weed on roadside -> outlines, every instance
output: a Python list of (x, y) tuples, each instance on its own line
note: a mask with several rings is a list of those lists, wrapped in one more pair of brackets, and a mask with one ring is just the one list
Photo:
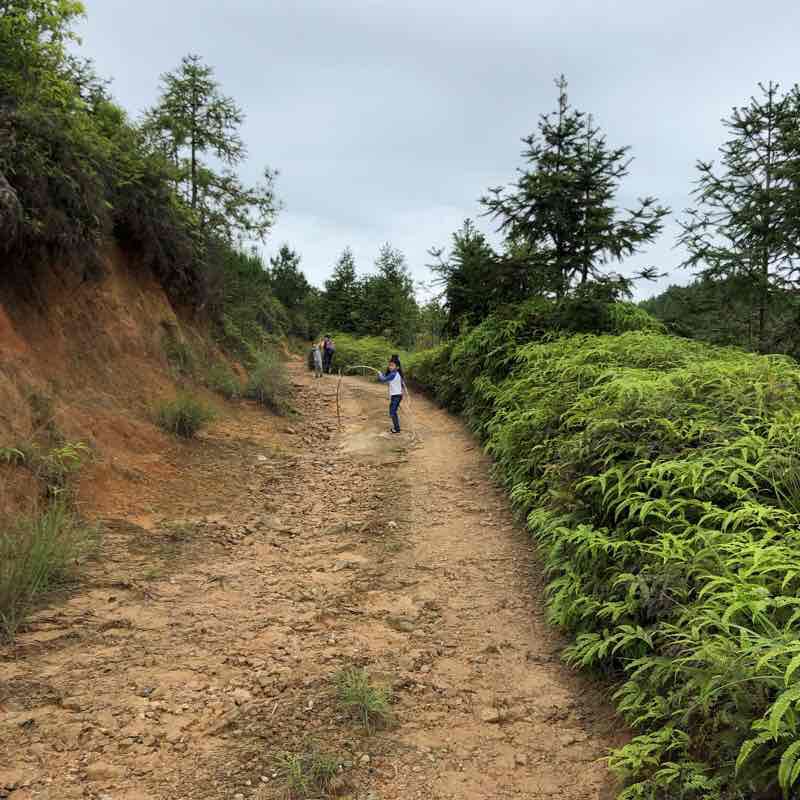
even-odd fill
[(299, 800), (316, 796), (321, 792), (327, 794), (334, 788), (335, 780), (342, 761), (313, 747), (306, 752), (300, 754), (296, 753), (284, 752), (277, 755), (275, 759), (275, 768), (278, 776), (285, 785), (287, 796)]
[(193, 350), (187, 343), (179, 338), (176, 332), (171, 329), (164, 333), (162, 339), (162, 347), (164, 354), (172, 369), (176, 373), (180, 376), (185, 376), (190, 377), (195, 375), (197, 364), (197, 359)]
[(164, 401), (157, 407), (155, 415), (157, 423), (164, 431), (183, 438), (192, 438), (203, 427), (215, 418), (215, 414), (212, 409), (193, 396), (186, 394), (182, 394), (172, 401)]
[(255, 358), (255, 365), (251, 371), (245, 392), (246, 397), (255, 401), (279, 414), (287, 414), (292, 411), (289, 402), (291, 391), (288, 373), (286, 366), (274, 351), (264, 350), (258, 353)]
[(78, 560), (91, 552), (96, 541), (97, 531), (81, 520), (63, 499), (55, 499), (42, 513), (0, 520), (0, 639), (11, 640), (41, 595), (65, 580)]
[(226, 365), (221, 363), (217, 363), (209, 367), (206, 377), (206, 384), (209, 388), (222, 396), (228, 400), (235, 400), (241, 398), (243, 392), (243, 388), (239, 379), (232, 369)]
[(362, 724), (368, 733), (372, 733), (375, 729), (387, 726), (393, 722), (394, 716), (391, 706), (392, 702), (392, 695), (390, 689), (373, 685), (369, 675), (366, 670), (357, 668), (350, 668), (342, 671), (336, 676), (337, 694), (339, 705), (351, 716)]

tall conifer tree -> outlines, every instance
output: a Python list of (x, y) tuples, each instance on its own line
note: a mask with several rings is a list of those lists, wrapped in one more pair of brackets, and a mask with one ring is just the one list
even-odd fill
[(702, 277), (714, 280), (735, 278), (749, 298), (754, 315), (758, 350), (768, 350), (770, 295), (776, 289), (796, 289), (800, 284), (800, 226), (798, 222), (798, 186), (800, 182), (800, 143), (796, 134), (799, 118), (793, 96), (781, 94), (777, 83), (759, 84), (760, 94), (751, 98), (747, 106), (736, 108), (724, 122), (731, 136), (720, 148), (720, 165), (703, 161), (697, 163), (699, 175), (695, 192), (697, 207), (687, 211), (680, 240), (690, 253), (684, 265), (698, 270)]
[[(538, 132), (525, 138), (525, 165), (514, 185), (492, 189), (482, 200), (488, 214), (499, 220), (500, 228), (518, 252), (528, 252), (529, 268), (538, 275), (529, 283), (558, 298), (566, 296), (575, 286), (607, 277), (607, 265), (636, 253), (661, 232), (663, 218), (670, 212), (651, 197), (640, 198), (636, 208), (622, 213), (615, 203), (622, 179), (627, 176), (630, 163), (629, 147), (610, 148), (591, 118), (569, 105), (566, 81), (563, 76), (556, 82), (559, 94), (557, 111), (540, 117)], [(645, 270), (642, 274), (649, 277), (653, 271)]]

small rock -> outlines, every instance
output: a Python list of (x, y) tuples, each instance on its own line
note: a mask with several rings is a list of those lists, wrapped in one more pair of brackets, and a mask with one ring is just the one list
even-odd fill
[(524, 767), (528, 765), (528, 757), (523, 753), (516, 753), (515, 756), (515, 764), (520, 767)]
[(123, 769), (107, 762), (98, 761), (91, 764), (86, 768), (86, 777), (88, 781), (95, 782), (102, 782), (118, 780), (123, 777), (124, 773)]
[(363, 765), (368, 765), (371, 761), (371, 757), (367, 754), (363, 754), (360, 759), (360, 763)]
[(498, 709), (494, 707), (484, 707), (480, 712), (480, 718), (483, 723), (496, 724), (501, 721), (501, 715)]
[(252, 700), (252, 694), (248, 691), (240, 688), (233, 691), (233, 697), (234, 701), (237, 705), (241, 705)]

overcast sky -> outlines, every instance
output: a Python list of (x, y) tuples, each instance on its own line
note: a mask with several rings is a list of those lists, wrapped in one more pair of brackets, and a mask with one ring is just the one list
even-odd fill
[[(271, 254), (285, 241), (302, 254), (305, 273), (320, 286), (345, 245), (353, 248), (360, 273), (369, 271), (380, 244), (387, 241), (404, 251), (416, 279), (429, 280), (427, 249), (447, 243), (464, 218), (480, 215), (479, 196), (488, 187), (511, 181), (520, 162), (521, 137), (534, 130), (539, 115), (555, 107), (554, 76), (567, 75), (573, 105), (592, 114), (612, 145), (630, 144), (635, 160), (620, 199), (623, 204), (650, 193), (678, 212), (688, 205), (696, 158), (712, 158), (724, 134), (720, 119), (751, 96), (759, 81), (776, 80), (787, 88), (800, 80), (800, 3), (795, 0), (512, 0), (138, 0), (84, 0), (89, 17), (81, 27), (84, 54), (95, 61), (99, 74), (112, 79), (114, 97), (135, 116), (156, 100), (160, 74), (176, 67), (185, 53), (198, 53), (214, 68), (224, 90), (245, 109), (249, 158), (242, 174), (254, 181), (266, 164), (280, 171), (277, 189), (285, 207), (266, 249)], [(659, 241), (627, 266), (653, 264), (685, 283), (690, 275), (677, 269), (681, 254), (673, 249), (676, 227), (671, 221)], [(648, 283), (638, 295), (652, 294), (659, 287)], [(490, 233), (493, 224), (484, 218), (478, 224)]]

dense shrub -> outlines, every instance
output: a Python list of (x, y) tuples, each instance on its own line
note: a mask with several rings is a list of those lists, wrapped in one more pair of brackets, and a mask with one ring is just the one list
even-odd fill
[(88, 552), (94, 540), (94, 531), (83, 524), (64, 500), (55, 500), (44, 512), (37, 515), (0, 519), (0, 639), (12, 639), (39, 597), (68, 576), (78, 557)]
[(274, 350), (264, 350), (256, 355), (254, 367), (251, 369), (245, 391), (245, 397), (253, 400), (279, 414), (285, 414), (291, 410), (290, 403), (291, 389), (288, 372), (285, 364)]
[[(800, 367), (784, 358), (755, 356), (639, 330), (615, 336), (580, 335), (520, 344), (515, 321), (493, 319), (448, 346), (414, 357), (412, 376), (452, 407), (462, 408), (496, 462), (496, 470), (539, 543), (550, 578), (548, 597), (550, 619), (574, 635), (566, 656), (571, 663), (600, 670), (620, 681), (616, 704), (640, 736), (614, 754), (611, 763), (627, 780), (623, 798), (770, 798), (796, 783), (800, 774), (800, 404)], [(457, 384), (463, 397), (455, 397), (450, 384)]]
[(187, 394), (181, 394), (175, 400), (162, 402), (156, 409), (156, 422), (164, 431), (183, 438), (192, 438), (202, 428), (214, 419), (215, 415), (212, 409), (196, 398)]
[(405, 352), (387, 340), (379, 337), (357, 337), (346, 334), (337, 334), (332, 337), (337, 345), (332, 368), (334, 372), (343, 371), (349, 366), (358, 365), (364, 365), (379, 369), (384, 370), (391, 355), (397, 354), (403, 362)]

